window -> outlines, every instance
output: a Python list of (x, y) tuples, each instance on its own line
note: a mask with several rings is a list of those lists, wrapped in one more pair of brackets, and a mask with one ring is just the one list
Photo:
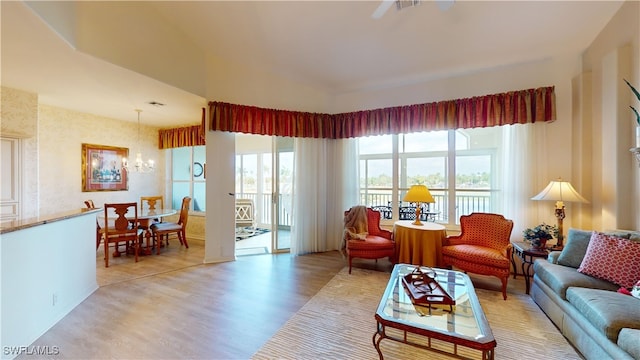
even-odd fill
[(499, 159), (501, 132), (499, 127), (492, 128), (453, 130), (359, 138), (361, 203), (371, 207), (382, 206), (392, 210), (386, 213), (387, 220), (402, 217), (401, 207), (412, 206), (401, 201), (408, 188), (414, 184), (424, 184), (429, 188), (435, 200), (435, 204), (429, 204), (429, 212), (434, 213), (433, 218), (438, 222), (455, 225), (459, 223), (459, 216), (476, 211), (489, 212), (498, 211), (496, 198), (499, 176), (497, 163)]
[(199, 211), (204, 212), (206, 209), (206, 183), (205, 179), (206, 163), (205, 164), (206, 156), (205, 145), (201, 146), (172, 148), (172, 208), (177, 209), (181, 207), (183, 197), (188, 196), (192, 198), (191, 205), (193, 211)]

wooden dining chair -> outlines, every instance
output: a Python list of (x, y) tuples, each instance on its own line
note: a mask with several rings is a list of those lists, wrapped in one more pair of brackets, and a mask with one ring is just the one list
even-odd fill
[[(101, 226), (99, 220), (98, 222), (98, 217), (96, 217), (96, 250), (98, 250), (103, 237), (103, 229)], [(89, 209), (96, 209), (93, 200), (89, 199), (84, 201), (85, 206)]]
[(186, 236), (186, 229), (188, 218), (191, 198), (187, 196), (183, 198), (178, 222), (163, 222), (152, 224), (151, 226), (153, 241), (156, 247), (157, 254), (159, 254), (163, 236), (165, 237), (167, 246), (168, 244), (168, 238), (169, 234), (176, 233), (181, 244), (188, 248), (189, 248)]
[[(105, 267), (109, 267), (109, 253), (108, 249), (110, 243), (115, 243), (117, 248), (119, 242), (125, 242), (127, 251), (124, 253), (128, 253), (129, 248), (133, 247), (136, 262), (138, 262), (140, 244), (143, 230), (138, 228), (138, 204), (134, 202), (130, 203), (104, 203), (104, 237), (103, 241), (104, 245)], [(115, 220), (109, 218), (115, 216)]]
[(165, 207), (164, 206), (163, 196), (141, 196), (140, 199), (140, 208), (141, 210), (147, 208), (151, 210), (161, 209)]
[[(145, 209), (151, 210), (162, 209), (164, 208), (164, 203), (163, 196), (159, 195), (160, 196), (140, 196), (140, 209), (141, 211)], [(162, 222), (162, 218), (155, 218), (152, 222)]]

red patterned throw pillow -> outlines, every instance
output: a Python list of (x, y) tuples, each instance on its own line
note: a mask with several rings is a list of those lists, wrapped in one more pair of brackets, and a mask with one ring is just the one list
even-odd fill
[(594, 231), (591, 237), (585, 256), (578, 270), (578, 272), (609, 281), (626, 288), (631, 288), (640, 277), (640, 242), (635, 242), (631, 240), (614, 236), (607, 235)]

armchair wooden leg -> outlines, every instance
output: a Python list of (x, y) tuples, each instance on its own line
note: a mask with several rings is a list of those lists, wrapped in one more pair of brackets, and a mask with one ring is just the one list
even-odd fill
[(507, 283), (509, 275), (505, 276), (507, 277), (501, 278), (502, 285), (502, 289), (503, 299), (506, 300), (507, 300), (507, 295), (506, 291), (507, 287)]
[(349, 269), (349, 274), (351, 274), (352, 264), (352, 257), (350, 256), (348, 257)]

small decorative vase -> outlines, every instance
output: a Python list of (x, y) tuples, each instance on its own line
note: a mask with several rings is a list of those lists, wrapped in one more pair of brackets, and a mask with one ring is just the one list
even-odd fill
[(542, 250), (546, 249), (546, 242), (549, 240), (545, 238), (536, 238), (531, 240), (531, 248), (534, 250)]
[(636, 126), (635, 131), (636, 129), (635, 136), (635, 144), (636, 148), (640, 148), (640, 126)]

